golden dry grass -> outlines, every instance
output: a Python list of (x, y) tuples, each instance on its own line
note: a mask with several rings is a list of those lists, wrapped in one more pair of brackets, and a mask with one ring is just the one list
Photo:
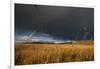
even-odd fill
[(82, 44), (78, 43), (76, 44), (15, 44), (15, 65), (19, 65), (34, 64), (41, 64), (56, 63), (68, 62), (72, 62), (87, 61), (93, 61), (94, 59), (94, 48), (93, 44)]

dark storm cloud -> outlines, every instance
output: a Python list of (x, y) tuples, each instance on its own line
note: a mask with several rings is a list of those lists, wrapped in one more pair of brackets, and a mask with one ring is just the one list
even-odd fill
[[(87, 31), (91, 33), (95, 32), (94, 31), (94, 9), (92, 8), (88, 8), (72, 7), (63, 7), (53, 6), (39, 5), (35, 5), (19, 4), (15, 4), (15, 29), (16, 33), (26, 32), (30, 32), (34, 31), (41, 32), (53, 35), (53, 36), (62, 37), (63, 37), (63, 38), (67, 36), (71, 38), (74, 36), (76, 36), (77, 32), (83, 31), (81, 30), (84, 28), (86, 28), (86, 32)], [(81, 33), (80, 34), (81, 36)]]

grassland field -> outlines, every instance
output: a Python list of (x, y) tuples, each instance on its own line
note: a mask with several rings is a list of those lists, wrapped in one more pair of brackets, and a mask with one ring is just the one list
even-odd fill
[(15, 44), (15, 65), (22, 65), (37, 64), (43, 64), (54, 63), (58, 63), (73, 62), (88, 61), (93, 61), (94, 59), (94, 46), (93, 41), (85, 41), (83, 42), (76, 43), (72, 44), (74, 43), (58, 44), (33, 44), (35, 43), (31, 44)]

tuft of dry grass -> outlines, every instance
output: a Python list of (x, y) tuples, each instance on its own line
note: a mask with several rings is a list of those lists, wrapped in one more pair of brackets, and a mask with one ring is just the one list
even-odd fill
[(15, 65), (20, 65), (35, 64), (41, 64), (56, 63), (68, 62), (72, 62), (87, 61), (93, 61), (94, 59), (94, 48), (93, 44), (82, 44), (76, 43), (78, 44), (15, 44)]

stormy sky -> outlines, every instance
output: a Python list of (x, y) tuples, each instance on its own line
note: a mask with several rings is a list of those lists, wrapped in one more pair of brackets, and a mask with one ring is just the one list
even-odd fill
[(25, 33), (36, 31), (36, 32), (45, 33), (58, 38), (67, 39), (83, 39), (83, 38), (85, 34), (85, 33), (89, 33), (86, 35), (88, 35), (86, 39), (93, 39), (94, 35), (94, 9), (92, 8), (76, 7), (60, 6), (56, 6), (42, 5), (26, 4), (15, 4), (15, 16), (14, 14), (15, 18), (15, 35), (19, 35)]

